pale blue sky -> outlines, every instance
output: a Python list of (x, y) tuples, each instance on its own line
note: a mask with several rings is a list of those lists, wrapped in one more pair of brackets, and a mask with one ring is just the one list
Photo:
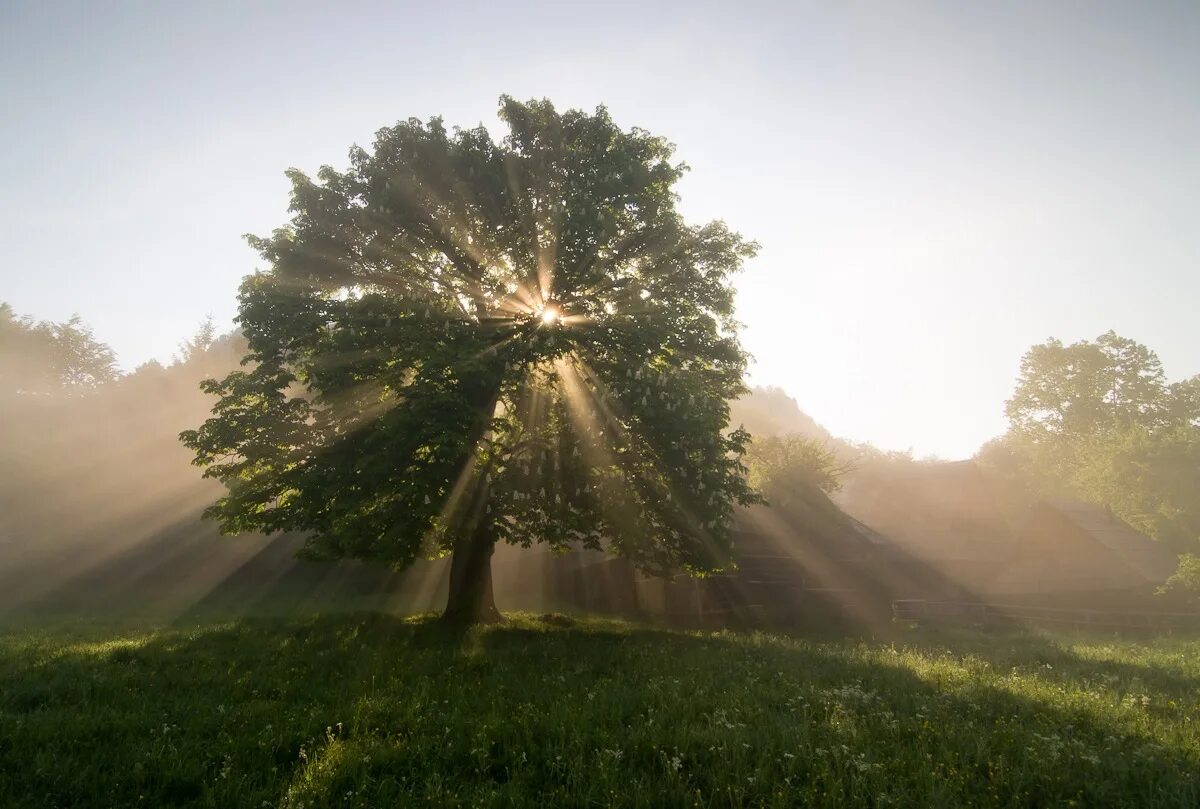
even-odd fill
[(681, 188), (685, 213), (696, 220), (721, 217), (764, 246), (739, 283), (739, 304), (756, 383), (780, 385), (836, 435), (959, 458), (1004, 428), (1002, 409), (1024, 349), (1051, 335), (1071, 341), (1113, 329), (1157, 349), (1172, 379), (1200, 373), (1200, 3), (586, 3), (510, 4), (298, 3), (69, 3), (5, 1), (0, 8), (0, 296), (22, 313), (56, 320), (77, 311), (116, 349), (125, 368), (154, 357), (166, 359), (209, 312), (225, 327), (235, 313), (237, 281), (260, 263), (239, 237), (286, 221), (286, 166), (344, 165), (348, 147), (398, 119), (442, 114), (450, 124), (494, 126), (497, 96), (548, 97), (561, 107), (607, 104), (619, 123), (644, 127), (673, 140), (693, 170)]

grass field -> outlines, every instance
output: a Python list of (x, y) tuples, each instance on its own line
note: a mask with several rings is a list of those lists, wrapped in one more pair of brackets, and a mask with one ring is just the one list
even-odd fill
[(641, 806), (1197, 806), (1200, 798), (1200, 641), (1179, 639), (1139, 641), (901, 629), (892, 640), (806, 640), (763, 634), (669, 632), (613, 622), (517, 616), (504, 625), (453, 634), (426, 620), (367, 614), (220, 623), (142, 631), (89, 628), (8, 631), (0, 635), (0, 807), (162, 806), (287, 807), (434, 805)]

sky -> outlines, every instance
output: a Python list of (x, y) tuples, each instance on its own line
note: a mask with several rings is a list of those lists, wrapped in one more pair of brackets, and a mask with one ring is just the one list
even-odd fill
[(680, 185), (681, 209), (692, 222), (721, 218), (763, 247), (736, 282), (744, 345), (754, 357), (750, 382), (780, 387), (837, 436), (927, 456), (966, 458), (1005, 428), (1003, 410), (1025, 349), (1052, 336), (1071, 342), (1114, 330), (1156, 349), (1171, 380), (1200, 373), (1200, 8), (1196, 2), (814, 3), (326, 3), (85, 3), (0, 1), (0, 299), (38, 320), (82, 315), (128, 370), (154, 357), (165, 362), (209, 314), (221, 328), (232, 327), (239, 280), (263, 265), (241, 238), (287, 222), (285, 168), (345, 167), (350, 144), (370, 145), (373, 131), (402, 119), (440, 115), (451, 125), (485, 124), (499, 136), (498, 97), (549, 98), (560, 108), (606, 105), (621, 126), (639, 126), (669, 138), (692, 169)]

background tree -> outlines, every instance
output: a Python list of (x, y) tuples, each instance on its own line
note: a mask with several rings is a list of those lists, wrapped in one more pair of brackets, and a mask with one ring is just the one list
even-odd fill
[(204, 319), (194, 335), (180, 344), (177, 361), (181, 363), (187, 363), (205, 356), (209, 350), (219, 339), (213, 319), (210, 314)]
[(1054, 339), (1031, 348), (1023, 358), (1017, 386), (1013, 396), (1006, 404), (1006, 412), (1014, 428), (1039, 439), (1056, 438), (1076, 439), (1138, 426), (1151, 427), (1160, 425), (1168, 415), (1167, 388), (1161, 363), (1156, 355), (1145, 346), (1109, 331), (1095, 340), (1065, 345)]
[(117, 379), (116, 357), (110, 347), (96, 339), (91, 329), (76, 315), (65, 322), (57, 323), (17, 316), (10, 305), (0, 302), (0, 389), (7, 393), (44, 394), (59, 394), (85, 392)]
[(1006, 405), (1011, 427), (1006, 435), (983, 448), (979, 459), (1029, 498), (1067, 495), (1110, 505), (1119, 516), (1139, 529), (1180, 549), (1193, 547), (1200, 538), (1200, 389), (1197, 377), (1168, 385), (1159, 358), (1147, 347), (1109, 331), (1095, 340), (1066, 345), (1056, 340), (1032, 347), (1023, 359), (1017, 388)]
[(808, 489), (817, 489), (828, 494), (841, 488), (841, 476), (849, 470), (849, 465), (841, 463), (834, 452), (822, 441), (797, 434), (756, 437), (747, 450), (746, 460), (751, 486), (764, 494), (770, 504), (782, 503), (795, 493)]
[(1200, 428), (1200, 374), (1173, 384), (1168, 387), (1168, 421), (1172, 424), (1182, 426), (1188, 426)]
[(495, 542), (601, 545), (646, 569), (708, 571), (725, 563), (733, 508), (753, 500), (740, 460), (747, 434), (726, 431), (729, 399), (741, 393), (746, 358), (737, 341), (730, 277), (756, 249), (720, 223), (689, 227), (676, 212), (674, 187), (686, 167), (671, 162), (672, 145), (642, 130), (621, 131), (604, 111), (558, 113), (548, 101), (522, 103), (503, 97), (500, 113), (510, 133), (497, 144), (483, 127), (448, 132), (440, 120), (411, 120), (378, 131), (372, 152), (354, 147), (347, 172), (322, 167), (316, 181), (292, 169), (292, 222), (268, 237), (250, 239), (271, 267), (243, 282), (238, 320), (249, 346), (245, 368), (205, 387), (220, 397), (211, 420), (181, 436), (207, 474), (224, 482), (229, 492), (207, 512), (227, 531), (304, 531), (309, 557), (375, 559), (403, 567), (420, 555), (452, 554), (447, 619), (467, 621), (493, 618), (489, 560)]
[(1167, 596), (1185, 604), (1192, 605), (1200, 605), (1200, 556), (1190, 553), (1186, 553), (1180, 556), (1178, 570), (1156, 591), (1160, 595)]

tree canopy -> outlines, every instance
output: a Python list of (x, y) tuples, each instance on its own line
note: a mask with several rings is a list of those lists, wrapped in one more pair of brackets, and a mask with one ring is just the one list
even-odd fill
[[(559, 113), (547, 100), (523, 103), (504, 97), (499, 110), (509, 134), (495, 142), (484, 127), (448, 130), (440, 119), (405, 121), (377, 132), (372, 151), (354, 147), (346, 171), (322, 167), (315, 180), (292, 169), (291, 223), (251, 243), (270, 265), (241, 286), (239, 323), (249, 346), (244, 369), (205, 384), (219, 399), (211, 419), (181, 436), (207, 474), (226, 483), (228, 493), (207, 512), (227, 531), (303, 531), (312, 557), (377, 559), (403, 566), (423, 554), (485, 559), (494, 541), (606, 547), (649, 569), (712, 570), (726, 561), (733, 508), (754, 500), (740, 460), (748, 435), (727, 429), (729, 399), (742, 393), (746, 357), (738, 342), (731, 277), (756, 248), (719, 222), (690, 227), (677, 212), (674, 186), (685, 170), (664, 138), (616, 126), (605, 109)], [(475, 571), (465, 588), (478, 591), (486, 575)]]
[(1013, 396), (1006, 404), (1006, 411), (1014, 428), (1037, 437), (1064, 437), (1070, 439), (1119, 431), (1135, 427), (1151, 428), (1200, 420), (1200, 376), (1171, 386), (1167, 384), (1161, 363), (1156, 354), (1144, 345), (1109, 331), (1092, 341), (1085, 340), (1069, 345), (1054, 339), (1032, 347), (1023, 358), (1018, 383)]

